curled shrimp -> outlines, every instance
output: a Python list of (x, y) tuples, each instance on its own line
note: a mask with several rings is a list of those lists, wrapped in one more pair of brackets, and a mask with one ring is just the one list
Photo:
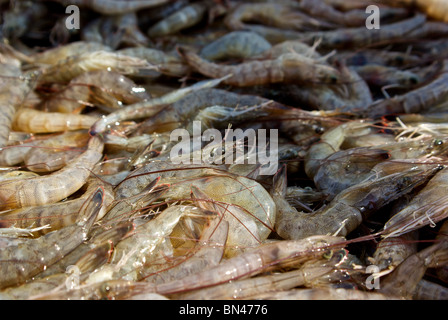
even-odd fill
[(142, 87), (138, 85), (131, 79), (117, 72), (102, 70), (97, 71), (86, 72), (71, 80), (69, 84), (62, 90), (51, 96), (47, 100), (42, 103), (41, 108), (47, 111), (67, 113), (80, 113), (86, 105), (93, 104), (106, 105), (111, 108), (119, 108), (124, 104), (130, 104), (139, 102), (150, 98), (149, 93)]
[(84, 241), (87, 233), (91, 227), (102, 205), (103, 193), (100, 187), (91, 198), (88, 204), (78, 218), (76, 223), (55, 232), (46, 235), (36, 239), (28, 239), (20, 245), (12, 246), (2, 249), (0, 253), (0, 263), (2, 266), (0, 273), (0, 288), (4, 288), (10, 286), (23, 283), (28, 279), (42, 271), (49, 265), (53, 264)]
[(72, 161), (64, 168), (49, 175), (23, 180), (6, 181), (0, 184), (0, 189), (1, 209), (8, 209), (39, 205), (56, 202), (61, 200), (72, 194), (83, 186), (90, 175), (90, 171), (93, 167), (102, 157), (103, 143), (101, 139), (97, 137), (92, 137), (89, 142), (87, 150)]
[(208, 77), (219, 78), (225, 75), (232, 74), (232, 76), (222, 82), (222, 83), (241, 87), (252, 86), (273, 83), (306, 83), (336, 83), (341, 81), (340, 74), (338, 70), (328, 65), (320, 63), (312, 59), (293, 52), (284, 54), (275, 59), (244, 62), (238, 65), (221, 65), (206, 61), (196, 54), (184, 48), (177, 48), (181, 54), (194, 69)]
[(211, 61), (235, 58), (250, 58), (263, 52), (271, 48), (271, 44), (266, 40), (255, 32), (239, 31), (234, 31), (227, 34), (202, 48), (199, 54), (202, 58)]
[(31, 133), (41, 133), (60, 132), (68, 130), (89, 129), (97, 120), (97, 118), (92, 116), (80, 114), (75, 115), (57, 112), (46, 112), (28, 108), (22, 108), (15, 114), (14, 121), (12, 126), (13, 130), (19, 131), (23, 131)]
[(151, 37), (157, 37), (172, 34), (177, 32), (183, 29), (193, 26), (202, 20), (207, 10), (207, 6), (205, 2), (198, 2), (189, 4), (168, 16), (149, 28), (147, 33)]

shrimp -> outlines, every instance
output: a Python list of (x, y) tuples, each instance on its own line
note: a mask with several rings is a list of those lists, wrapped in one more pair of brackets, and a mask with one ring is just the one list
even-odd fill
[(103, 196), (103, 192), (100, 187), (93, 195), (87, 205), (79, 216), (76, 223), (55, 232), (48, 234), (37, 239), (27, 239), (27, 241), (19, 245), (6, 247), (0, 251), (0, 263), (2, 266), (0, 273), (0, 288), (4, 288), (10, 286), (24, 283), (28, 279), (42, 271), (48, 266), (56, 262), (79, 245), (86, 237), (87, 233), (91, 227), (102, 205)]
[(401, 68), (409, 66), (414, 66), (421, 62), (421, 58), (415, 55), (413, 55), (407, 52), (406, 53), (397, 51), (390, 51), (374, 49), (364, 49), (364, 50), (352, 52), (353, 51), (339, 51), (329, 58), (329, 62), (340, 61), (344, 61), (346, 65), (352, 66), (354, 67), (358, 66), (371, 65), (387, 66)]
[(176, 54), (168, 53), (154, 48), (140, 47), (131, 47), (118, 50), (116, 51), (121, 54), (138, 58), (146, 60), (150, 63), (157, 66), (158, 70), (155, 74), (160, 73), (170, 76), (177, 77), (181, 77), (187, 75), (190, 70), (189, 66)]
[(233, 58), (240, 59), (251, 58), (251, 57), (262, 53), (272, 47), (271, 44), (255, 32), (239, 31), (235, 31), (229, 33), (205, 46), (200, 50), (199, 56), (204, 59), (213, 61)]
[(286, 173), (283, 166), (280, 173), (275, 176), (274, 187), (271, 192), (278, 209), (275, 230), (283, 239), (300, 239), (310, 235), (319, 234), (334, 234), (345, 236), (358, 227), (364, 219), (377, 209), (407, 193), (417, 186), (422, 184), (436, 171), (441, 170), (437, 164), (423, 164), (416, 166), (414, 162), (405, 163), (403, 159), (399, 164), (381, 162), (373, 170), (377, 173), (364, 182), (357, 184), (339, 193), (329, 204), (310, 214), (298, 211), (289, 205), (284, 198), (286, 182)]
[[(62, 273), (53, 274), (49, 276), (33, 280), (16, 287), (10, 287), (0, 292), (0, 299), (18, 299), (23, 300), (43, 292), (49, 292), (53, 290), (57, 290), (62, 287), (66, 287), (70, 280), (71, 273), (67, 272), (60, 272)], [(111, 242), (104, 242), (104, 243), (94, 248), (88, 252), (75, 263), (71, 268), (78, 268), (80, 281), (82, 281), (85, 275), (106, 263), (109, 258), (112, 251), (112, 246)], [(77, 270), (75, 269), (71, 269), (67, 268), (67, 270)]]
[(315, 260), (313, 259), (304, 263), (299, 269), (286, 272), (249, 278), (236, 281), (232, 281), (210, 287), (188, 292), (173, 296), (177, 299), (188, 300), (186, 299), (195, 300), (250, 299), (252, 296), (260, 294), (263, 292), (273, 292), (283, 290), (287, 290), (310, 283), (315, 279), (323, 276), (333, 271), (335, 262), (329, 260), (325, 257)]
[(363, 47), (380, 43), (384, 44), (385, 43), (402, 38), (412, 31), (421, 26), (425, 23), (426, 19), (425, 15), (421, 14), (416, 14), (414, 17), (394, 23), (388, 24), (378, 29), (369, 30), (365, 26), (354, 28), (349, 28), (326, 31), (315, 31), (303, 32), (296, 38), (307, 43), (314, 43), (318, 38), (321, 42), (320, 46), (323, 48), (343, 48), (349, 46)]
[(386, 66), (374, 65), (370, 64), (356, 67), (354, 69), (368, 84), (379, 87), (391, 86), (393, 85), (402, 88), (407, 89), (411, 89), (417, 85), (422, 82), (421, 77), (417, 74), (413, 72), (404, 70), (402, 71), (392, 67)]
[(30, 73), (23, 75), (20, 69), (20, 63), (15, 59), (8, 59), (4, 64), (0, 53), (0, 73), (3, 75), (0, 78), (0, 103), (2, 106), (2, 111), (0, 115), (0, 148), (6, 145), (11, 127), (16, 111), (25, 99), (26, 95), (32, 90), (37, 78), (37, 73)]
[(52, 96), (42, 103), (41, 108), (46, 111), (68, 113), (79, 113), (90, 103), (105, 105), (111, 108), (120, 108), (124, 104), (130, 104), (139, 102), (150, 98), (150, 94), (142, 87), (138, 85), (131, 79), (117, 72), (102, 70), (97, 71), (86, 72), (71, 80), (67, 87)]
[[(80, 197), (76, 199), (39, 206), (27, 207), (5, 212), (0, 215), (0, 224), (2, 228), (7, 227), (27, 228), (34, 227), (42, 227), (42, 229), (32, 233), (34, 236), (39, 235), (43, 235), (55, 230), (59, 230), (76, 222), (79, 213), (83, 208), (88, 200), (98, 187), (99, 181), (90, 182), (85, 193)], [(106, 213), (106, 209), (112, 202), (114, 198), (112, 187), (107, 185), (103, 185), (104, 195), (103, 206), (97, 215), (96, 221), (102, 219)]]
[(121, 45), (140, 46), (146, 46), (150, 43), (148, 37), (139, 29), (136, 12), (130, 12), (130, 13), (104, 17), (101, 28), (101, 34), (102, 34), (106, 45), (110, 46), (112, 48), (116, 48)]
[(166, 0), (111, 0), (113, 1), (107, 0), (55, 0), (64, 6), (75, 5), (89, 8), (101, 14), (106, 15), (123, 14), (137, 11), (142, 9), (155, 7), (164, 4), (170, 1)]
[(12, 125), (12, 129), (18, 131), (23, 131), (31, 133), (41, 133), (60, 132), (68, 130), (89, 129), (97, 120), (97, 118), (92, 116), (80, 114), (76, 115), (57, 112), (46, 112), (28, 108), (21, 108), (15, 115)]
[(311, 289), (294, 289), (290, 290), (266, 293), (252, 296), (251, 299), (263, 300), (401, 300), (400, 297), (374, 292), (366, 292), (358, 290), (339, 288), (313, 288)]
[(138, 226), (133, 235), (119, 242), (116, 246), (110, 263), (95, 272), (91, 273), (85, 283), (92, 283), (115, 279), (123, 279), (135, 281), (139, 280), (143, 277), (142, 272), (146, 263), (150, 260), (156, 249), (173, 230), (176, 225), (184, 215), (196, 215), (201, 214), (197, 207), (178, 205), (173, 205), (164, 210), (155, 218)]
[(52, 172), (60, 169), (82, 152), (81, 150), (71, 149), (72, 148), (81, 148), (86, 146), (89, 138), (87, 131), (70, 131), (57, 136), (42, 140), (39, 145), (27, 152), (24, 158), (25, 164), (28, 170), (35, 172)]
[(363, 114), (369, 117), (376, 118), (386, 115), (401, 113), (419, 113), (444, 100), (442, 100), (447, 93), (446, 83), (448, 78), (448, 61), (445, 60), (438, 76), (433, 79), (430, 83), (413, 90), (405, 94), (382, 100), (375, 102), (362, 111)]
[(307, 261), (321, 257), (330, 251), (344, 246), (344, 238), (327, 236), (315, 236), (300, 240), (282, 241), (276, 241), (272, 243), (262, 245), (222, 262), (217, 266), (187, 277), (170, 282), (160, 284), (155, 287), (156, 292), (163, 295), (178, 293), (208, 287), (215, 285), (250, 277), (256, 275), (274, 268), (291, 265), (297, 266)]
[(337, 83), (341, 81), (340, 74), (338, 70), (328, 65), (319, 63), (312, 59), (293, 52), (284, 54), (277, 58), (272, 60), (250, 61), (242, 63), (238, 65), (221, 65), (206, 61), (194, 53), (184, 48), (177, 48), (180, 53), (194, 69), (206, 76), (214, 78), (219, 78), (225, 75), (232, 74), (232, 76), (222, 82), (225, 84), (241, 87), (270, 84), (271, 83), (294, 83), (298, 84), (315, 83)]
[(88, 41), (76, 41), (71, 43), (46, 50), (42, 52), (31, 55), (29, 63), (39, 65), (54, 65), (59, 62), (78, 55), (100, 51), (111, 51), (113, 50), (109, 47), (100, 43)]
[(45, 5), (38, 3), (29, 2), (25, 1), (26, 2), (18, 2), (11, 6), (10, 10), (6, 10), (2, 15), (3, 24), (1, 30), (4, 38), (11, 39), (16, 39), (22, 37), (30, 28), (32, 21), (43, 19), (46, 14), (48, 14), (48, 11)]
[(87, 150), (68, 164), (62, 169), (51, 174), (45, 176), (21, 180), (6, 181), (0, 184), (0, 209), (9, 209), (40, 205), (57, 202), (72, 194), (83, 186), (90, 175), (90, 171), (93, 167), (102, 157), (103, 143), (101, 139), (97, 137), (92, 137), (89, 142)]
[(430, 17), (437, 20), (448, 22), (448, 6), (446, 2), (442, 0), (388, 0), (384, 2), (389, 5), (399, 5), (416, 6)]
[(439, 284), (423, 279), (417, 284), (414, 294), (412, 298), (415, 300), (448, 300), (448, 288)]
[(138, 118), (150, 117), (161, 111), (167, 104), (172, 103), (192, 92), (205, 88), (214, 87), (223, 81), (227, 76), (220, 79), (206, 80), (199, 82), (191, 86), (173, 91), (161, 97), (152, 99), (138, 103), (129, 105), (102, 118), (95, 122), (90, 129), (90, 134), (93, 136), (103, 132), (112, 124), (120, 121)]
[(243, 29), (255, 30), (252, 25), (244, 23), (244, 21), (253, 21), (258, 22), (283, 29), (303, 30), (318, 29), (318, 28), (327, 29), (335, 28), (338, 25), (312, 17), (298, 10), (296, 5), (287, 5), (279, 3), (258, 3), (256, 4), (241, 4), (235, 7), (230, 13), (226, 15), (224, 22), (227, 27), (232, 30)]
[[(234, 219), (230, 224), (235, 226), (228, 232), (235, 232), (235, 239), (241, 238), (239, 242), (248, 237), (253, 237), (258, 243), (266, 239), (272, 231), (276, 218), (276, 205), (266, 189), (257, 182), (242, 176), (233, 176), (220, 174), (216, 172), (204, 177), (196, 177), (180, 183), (172, 184), (165, 197), (171, 199), (187, 199), (191, 188), (196, 187), (217, 203), (215, 204), (225, 211), (225, 214), (229, 220)], [(257, 228), (252, 232), (250, 231), (254, 222)], [(237, 228), (238, 223), (244, 225)], [(245, 220), (248, 225), (244, 226)], [(258, 230), (258, 237), (255, 235)], [(172, 179), (167, 179), (166, 183)], [(233, 238), (233, 234), (228, 236)]]
[(200, 22), (203, 18), (207, 10), (207, 6), (205, 2), (201, 2), (197, 3), (191, 3), (168, 16), (155, 24), (148, 29), (147, 34), (151, 37), (158, 37), (172, 34), (187, 28), (195, 25)]
[(444, 168), (433, 177), (427, 184), (412, 200), (409, 205), (396, 214), (385, 223), (382, 233), (382, 237), (396, 237), (411, 231), (422, 227), (426, 225), (434, 225), (438, 222), (446, 218), (448, 212), (446, 204), (447, 202), (447, 197), (443, 191), (447, 183), (448, 169)]
[(442, 247), (447, 245), (443, 241), (434, 244), (410, 256), (406, 259), (392, 272), (388, 274), (383, 278), (381, 280), (381, 287), (378, 292), (385, 294), (397, 296), (409, 299), (412, 297), (418, 285), (432, 261), (434, 254)]
[(102, 50), (100, 51), (86, 52), (81, 54), (67, 57), (66, 59), (60, 60), (56, 63), (41, 69), (41, 74), (39, 78), (39, 83), (49, 83), (53, 82), (60, 83), (67, 83), (74, 78), (87, 71), (106, 70), (115, 71), (124, 74), (138, 74), (139, 71), (143, 69), (155, 69), (155, 67), (150, 65), (147, 61), (133, 57), (120, 54), (116, 52), (111, 52)]

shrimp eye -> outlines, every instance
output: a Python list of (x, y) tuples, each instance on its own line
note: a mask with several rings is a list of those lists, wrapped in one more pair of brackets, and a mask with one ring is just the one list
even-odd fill
[(334, 84), (338, 82), (338, 78), (337, 76), (331, 75), (330, 77), (330, 81), (333, 85)]
[(415, 77), (411, 77), (410, 80), (411, 84), (415, 84), (414, 85), (418, 83), (418, 79)]
[(333, 255), (333, 251), (331, 250), (326, 252), (321, 256), (325, 259), (331, 260), (329, 259), (331, 259)]
[(402, 65), (404, 62), (404, 58), (401, 56), (397, 56), (395, 59), (396, 63), (400, 65)]
[(437, 146), (443, 145), (444, 141), (443, 143), (443, 140), (439, 139), (435, 139), (437, 140), (434, 140), (434, 145)]

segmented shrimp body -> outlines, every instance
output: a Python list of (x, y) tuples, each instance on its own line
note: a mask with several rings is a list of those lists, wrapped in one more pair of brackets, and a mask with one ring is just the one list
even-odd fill
[(87, 180), (93, 167), (102, 158), (103, 144), (101, 139), (97, 137), (93, 137), (89, 142), (87, 150), (72, 161), (64, 168), (49, 175), (22, 180), (6, 181), (0, 184), (0, 207), (3, 209), (8, 209), (40, 205), (57, 202), (67, 197), (82, 187)]

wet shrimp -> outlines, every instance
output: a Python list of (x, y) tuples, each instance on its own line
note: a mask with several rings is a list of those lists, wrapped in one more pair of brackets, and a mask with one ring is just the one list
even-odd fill
[(125, 120), (140, 118), (150, 117), (158, 113), (168, 104), (176, 101), (190, 93), (201, 89), (213, 87), (222, 82), (227, 76), (220, 79), (206, 80), (199, 82), (189, 87), (184, 88), (172, 91), (161, 97), (151, 99), (134, 104), (129, 105), (117, 111), (111, 113), (95, 122), (90, 129), (90, 134), (95, 135), (106, 131), (111, 124)]
[(417, 74), (413, 72), (404, 70), (403, 71), (398, 69), (386, 66), (374, 65), (369, 65), (357, 66), (353, 69), (369, 84), (381, 88), (387, 86), (394, 86), (405, 89), (411, 89), (416, 86), (422, 81), (421, 77)]
[(97, 137), (92, 137), (89, 142), (87, 150), (72, 161), (63, 168), (51, 174), (39, 177), (22, 180), (6, 181), (0, 184), (0, 209), (9, 209), (53, 203), (61, 200), (72, 194), (83, 186), (90, 175), (90, 171), (93, 167), (102, 157), (103, 143), (101, 139)]
[(425, 14), (416, 14), (414, 17), (404, 20), (383, 26), (379, 29), (374, 29), (370, 30), (365, 27), (350, 28), (327, 31), (304, 32), (296, 37), (299, 39), (307, 43), (313, 43), (315, 40), (320, 39), (322, 48), (341, 48), (349, 46), (363, 47), (379, 43), (385, 43), (400, 39), (407, 34), (424, 24), (426, 20)]
[[(19, 286), (14, 287), (10, 287), (4, 290), (0, 291), (0, 299), (6, 299), (10, 300), (15, 299), (25, 300), (32, 296), (36, 295), (43, 292), (48, 292), (69, 286), (70, 276), (73, 274), (68, 271), (77, 269), (72, 269), (68, 268), (60, 273), (53, 274), (43, 278), (35, 279)], [(112, 242), (104, 242), (103, 244), (94, 248), (88, 252), (71, 266), (78, 269), (80, 273), (80, 277), (79, 281), (83, 281), (86, 275), (107, 262), (112, 251)], [(71, 286), (76, 286), (75, 282)]]
[(103, 193), (100, 187), (90, 199), (87, 205), (81, 213), (76, 223), (55, 232), (46, 235), (36, 239), (27, 239), (25, 242), (15, 246), (10, 246), (1, 250), (0, 255), (0, 263), (2, 266), (0, 273), (0, 288), (4, 288), (10, 286), (24, 283), (28, 279), (37, 274), (45, 269), (47, 265), (51, 265), (60, 259), (66, 254), (78, 246), (81, 242), (85, 240), (87, 233), (91, 227), (102, 205)]
[(225, 75), (232, 74), (231, 77), (223, 81), (223, 83), (239, 87), (262, 85), (272, 83), (294, 83), (298, 84), (321, 83), (337, 83), (341, 81), (341, 76), (338, 70), (328, 65), (320, 63), (312, 59), (293, 52), (284, 54), (276, 59), (244, 62), (237, 65), (222, 65), (206, 61), (194, 53), (184, 48), (177, 48), (181, 54), (194, 69), (208, 77), (219, 78)]
[(207, 10), (207, 4), (203, 2), (189, 4), (168, 16), (155, 24), (149, 28), (147, 34), (151, 37), (158, 37), (172, 34), (187, 28), (195, 25), (200, 22), (203, 18)]
[(443, 61), (442, 67), (437, 76), (428, 84), (419, 87), (407, 93), (387, 99), (375, 102), (362, 111), (362, 113), (371, 118), (377, 118), (386, 115), (404, 113), (419, 113), (444, 100), (442, 100), (447, 93), (446, 83), (448, 78), (448, 61)]
[(269, 42), (255, 32), (239, 31), (235, 31), (229, 33), (205, 46), (200, 50), (199, 56), (206, 60), (215, 61), (229, 59), (246, 59), (260, 54), (272, 47)]
[(437, 283), (422, 279), (417, 285), (413, 295), (411, 299), (418, 300), (448, 300), (448, 288)]
[(284, 169), (275, 177), (274, 186), (272, 193), (278, 209), (275, 228), (276, 232), (284, 239), (299, 239), (314, 234), (331, 234), (345, 236), (358, 227), (365, 218), (379, 208), (407, 193), (424, 182), (440, 168), (438, 164), (421, 164), (416, 167), (415, 162), (402, 160), (398, 163), (388, 162), (382, 162), (372, 169), (377, 172), (363, 182), (346, 189), (338, 194), (329, 204), (310, 214), (298, 211), (289, 205), (284, 198), (286, 186), (286, 174)]
[(97, 120), (97, 118), (92, 116), (81, 114), (71, 114), (56, 112), (46, 112), (28, 108), (22, 108), (15, 114), (12, 129), (18, 131), (23, 131), (31, 133), (42, 133), (61, 132), (69, 130), (89, 129)]
[(168, 2), (168, 0), (129, 0), (131, 1), (123, 0), (60, 0), (55, 0), (65, 6), (72, 5), (76, 5), (82, 7), (86, 7), (91, 9), (99, 13), (106, 15), (122, 14), (131, 12), (135, 12), (142, 9), (156, 7), (164, 4)]
[(48, 13), (46, 6), (41, 3), (25, 2), (17, 2), (2, 14), (2, 26), (1, 31), (4, 38), (11, 39), (16, 39), (22, 37), (30, 29), (32, 21), (35, 20), (43, 19)]
[(247, 3), (236, 6), (230, 13), (226, 15), (224, 22), (227, 27), (232, 30), (250, 29), (254, 26), (244, 22), (261, 22), (270, 26), (283, 29), (304, 30), (311, 30), (320, 28), (325, 29), (331, 29), (336, 27), (337, 25), (308, 15), (298, 10), (297, 5), (287, 5), (279, 3), (261, 3), (253, 4)]
[(42, 103), (41, 109), (52, 112), (73, 113), (80, 113), (86, 105), (97, 104), (106, 105), (110, 108), (118, 109), (124, 104), (133, 104), (150, 98), (150, 94), (142, 87), (138, 85), (131, 79), (117, 72), (102, 70), (97, 71), (86, 72), (71, 80), (69, 84), (62, 90), (54, 94)]
[[(59, 230), (76, 222), (78, 215), (97, 188), (101, 181), (91, 181), (85, 193), (80, 197), (75, 199), (39, 206), (35, 206), (6, 211), (0, 215), (0, 225), (2, 228), (7, 227), (28, 228), (33, 227), (35, 228), (42, 227), (42, 229), (32, 233), (34, 236), (43, 235), (55, 230)], [(104, 191), (103, 206), (97, 216), (96, 221), (102, 219), (106, 213), (106, 209), (112, 202), (114, 198), (112, 187), (107, 185), (101, 185)]]
[(155, 69), (155, 67), (150, 65), (147, 61), (133, 57), (120, 54), (116, 52), (111, 52), (102, 50), (100, 51), (86, 52), (78, 55), (66, 57), (68, 58), (59, 61), (55, 64), (41, 68), (42, 75), (39, 78), (40, 83), (49, 83), (54, 82), (63, 84), (67, 82), (87, 71), (106, 70), (110, 70), (125, 74), (138, 74), (139, 71), (143, 69)]
[(447, 207), (447, 197), (443, 191), (447, 183), (448, 169), (444, 168), (433, 177), (427, 184), (412, 200), (409, 205), (396, 214), (390, 219), (386, 223), (381, 233), (385, 237), (396, 237), (426, 225), (434, 225), (438, 222), (446, 218), (448, 212)]

